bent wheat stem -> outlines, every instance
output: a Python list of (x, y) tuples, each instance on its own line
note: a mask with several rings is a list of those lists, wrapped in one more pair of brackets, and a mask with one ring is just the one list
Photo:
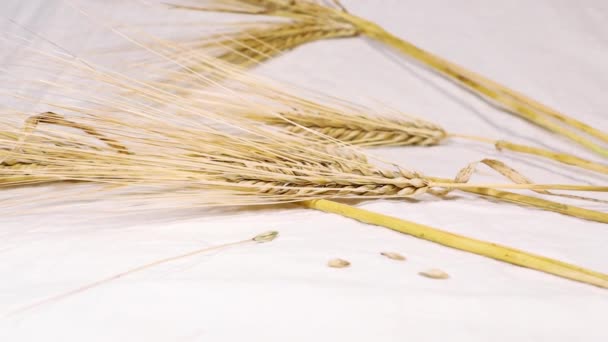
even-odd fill
[[(496, 199), (500, 201), (508, 202), (524, 206), (541, 208), (544, 210), (555, 212), (565, 215), (603, 223), (608, 223), (608, 214), (601, 212), (587, 209), (565, 204), (547, 200), (531, 196), (489, 188), (473, 187), (469, 187), (467, 188), (460, 188), (458, 190)], [(443, 180), (443, 182), (449, 182), (449, 180)]]
[(555, 152), (529, 146), (517, 144), (502, 140), (495, 142), (495, 146), (499, 151), (504, 149), (517, 152), (522, 153), (545, 157), (565, 164), (571, 165), (601, 173), (608, 174), (608, 165), (598, 163), (568, 154)]
[(558, 184), (500, 184), (496, 183), (480, 184), (482, 183), (474, 184), (468, 184), (449, 182), (432, 182), (427, 185), (434, 187), (439, 187), (451, 189), (459, 189), (476, 188), (478, 187), (483, 188), (506, 189), (515, 189), (538, 190), (556, 190), (579, 191), (604, 192), (608, 191), (608, 186), (580, 185)]
[(504, 140), (496, 140), (475, 136), (459, 134), (453, 134), (449, 133), (447, 137), (457, 138), (479, 142), (487, 144), (492, 144), (499, 151), (505, 151), (503, 150), (541, 157), (556, 162), (577, 167), (604, 174), (608, 174), (608, 165), (581, 158), (570, 154), (557, 152), (527, 145), (518, 144)]

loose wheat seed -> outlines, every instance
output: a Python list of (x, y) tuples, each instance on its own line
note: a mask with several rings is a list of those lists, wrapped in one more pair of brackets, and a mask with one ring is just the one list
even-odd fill
[(449, 275), (445, 272), (441, 270), (437, 269), (432, 269), (420, 272), (419, 271), (419, 275), (429, 278), (434, 279), (448, 279)]
[(265, 243), (270, 242), (277, 238), (279, 234), (277, 231), (269, 231), (258, 235), (253, 238), (253, 241), (260, 243)]
[(390, 259), (400, 261), (405, 261), (406, 259), (407, 258), (398, 253), (392, 252), (382, 252), (380, 254)]
[(334, 268), (345, 268), (350, 266), (351, 264), (349, 261), (338, 258), (334, 259), (332, 259), (328, 262), (328, 266)]

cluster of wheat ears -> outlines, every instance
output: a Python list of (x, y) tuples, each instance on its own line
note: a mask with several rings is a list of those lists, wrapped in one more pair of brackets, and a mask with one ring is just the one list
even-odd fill
[[(51, 182), (67, 183), (66, 188), (88, 183), (99, 184), (97, 191), (70, 196), (72, 200), (101, 198), (116, 201), (141, 201), (175, 207), (217, 206), (245, 206), (294, 203), (396, 230), (444, 245), (608, 289), (608, 275), (500, 245), (452, 234), (438, 229), (371, 212), (330, 200), (339, 199), (394, 199), (428, 194), (440, 198), (455, 190), (608, 224), (608, 214), (505, 190), (510, 189), (531, 190), (544, 196), (577, 197), (549, 191), (566, 190), (605, 192), (608, 186), (535, 183), (499, 160), (465, 161), (454, 179), (439, 178), (367, 156), (360, 148), (379, 146), (439, 145), (454, 139), (467, 139), (495, 145), (498, 149), (533, 155), (553, 163), (562, 163), (606, 174), (608, 166), (572, 155), (495, 139), (467, 136), (449, 132), (437, 124), (401, 113), (385, 112), (301, 90), (249, 73), (246, 69), (297, 46), (320, 39), (366, 36), (388, 45), (509, 112), (607, 157), (608, 151), (600, 145), (608, 141), (607, 134), (393, 36), (375, 24), (350, 13), (337, 1), (293, 0), (199, 0), (196, 6), (171, 5), (172, 8), (280, 17), (276, 20), (230, 25), (230, 29), (189, 42), (168, 40), (111, 29), (111, 34), (122, 37), (146, 56), (143, 62), (110, 66), (78, 58), (56, 45), (49, 50), (29, 49), (20, 38), (5, 41), (28, 51), (28, 57), (15, 64), (16, 70), (39, 71), (31, 78), (13, 70), (4, 76), (24, 85), (23, 89), (43, 85), (53, 95), (43, 99), (33, 98), (26, 91), (11, 90), (0, 124), (0, 186), (7, 189)], [(476, 184), (468, 181), (480, 163), (508, 179), (502, 184)], [(39, 109), (38, 113), (24, 113), (12, 108), (14, 101), (27, 103)], [(12, 208), (21, 204), (6, 200), (5, 205)], [(62, 80), (54, 77), (61, 70)]]

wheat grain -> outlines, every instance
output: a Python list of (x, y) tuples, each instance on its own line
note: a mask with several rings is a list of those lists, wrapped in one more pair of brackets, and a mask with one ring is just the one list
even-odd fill
[(252, 240), (259, 243), (265, 243), (270, 242), (274, 240), (278, 237), (279, 233), (276, 231), (271, 231), (256, 235)]
[(419, 275), (429, 278), (434, 279), (439, 279), (443, 280), (449, 278), (449, 275), (445, 272), (439, 269), (430, 269), (423, 271), (419, 272)]
[(346, 268), (350, 266), (352, 264), (348, 261), (343, 259), (337, 258), (336, 258), (328, 261), (328, 266), (332, 268)]
[(401, 261), (405, 261), (406, 259), (404, 256), (398, 253), (394, 252), (382, 252), (381, 255), (393, 260)]

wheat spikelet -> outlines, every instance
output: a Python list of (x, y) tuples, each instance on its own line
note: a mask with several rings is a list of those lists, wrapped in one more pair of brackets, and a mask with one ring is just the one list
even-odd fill
[[(325, 2), (310, 0), (289, 1), (209, 0), (197, 6), (188, 6), (172, 5), (176, 8), (205, 11), (215, 11), (262, 15), (286, 18), (292, 23), (311, 22), (331, 28), (337, 25), (350, 28), (354, 33), (372, 38), (396, 49), (408, 57), (437, 72), (452, 81), (472, 91), (488, 101), (507, 111), (548, 130), (565, 137), (604, 157), (608, 157), (608, 151), (605, 146), (587, 136), (591, 136), (605, 143), (608, 142), (608, 134), (586, 124), (572, 117), (567, 116), (519, 93), (440, 57), (432, 54), (391, 34), (376, 24), (351, 14), (337, 1), (329, 4)], [(271, 56), (263, 57), (249, 54), (250, 59), (231, 59), (237, 63), (247, 66), (266, 59)], [(255, 45), (259, 52), (266, 50), (272, 42), (263, 45), (261, 41)], [(249, 29), (252, 33), (251, 25), (244, 25), (244, 32), (240, 34), (232, 33), (233, 37), (244, 36)], [(218, 42), (219, 46), (230, 46), (230, 39)], [(261, 35), (267, 37), (272, 35), (272, 29)], [(279, 50), (282, 45), (275, 45), (272, 49)], [(254, 31), (259, 36), (261, 28)], [(229, 52), (225, 56), (232, 56)]]
[[(195, 54), (200, 50), (204, 50), (220, 59), (233, 64), (247, 67), (255, 65), (296, 47), (319, 40), (337, 38), (351, 37), (358, 34), (351, 26), (340, 26), (322, 25), (312, 22), (284, 23), (283, 22), (262, 24), (250, 30), (244, 32), (238, 31), (225, 33), (208, 37), (201, 41), (189, 42), (183, 45)], [(172, 56), (177, 60), (187, 60), (188, 53)], [(196, 65), (189, 65), (189, 69), (198, 70)]]
[(264, 122), (284, 127), (294, 133), (310, 135), (311, 130), (347, 143), (360, 146), (409, 146), (413, 145), (424, 146), (437, 145), (446, 137), (446, 133), (441, 127), (426, 121), (417, 119), (409, 120), (401, 120), (387, 117), (375, 116), (358, 117), (353, 115), (344, 115), (340, 117), (330, 118), (317, 115), (296, 113), (295, 112), (282, 114), (283, 118), (273, 117), (257, 118)]

